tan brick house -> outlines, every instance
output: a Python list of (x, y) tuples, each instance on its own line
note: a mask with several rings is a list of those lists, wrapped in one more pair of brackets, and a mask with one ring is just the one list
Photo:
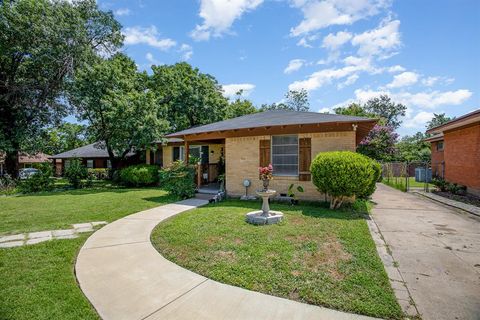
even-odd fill
[[(291, 183), (304, 186), (305, 192), (296, 196), (305, 199), (319, 199), (320, 195), (312, 183), (309, 170), (311, 161), (319, 152), (342, 150), (355, 151), (357, 145), (375, 125), (376, 119), (321, 113), (278, 110), (252, 114), (189, 129), (167, 135), (168, 139), (177, 138), (179, 142), (169, 143), (161, 148), (162, 166), (168, 166), (173, 160), (185, 160), (194, 155), (202, 159), (202, 175), (205, 183), (215, 181), (218, 175), (219, 165), (224, 161), (225, 169), (225, 185), (228, 196), (240, 196), (245, 194), (244, 179), (250, 180), (251, 184), (247, 193), (252, 196), (256, 190), (262, 188), (258, 176), (258, 167), (272, 163), (274, 170), (274, 178), (271, 182), (271, 187), (281, 193), (286, 193)], [(147, 159), (147, 163), (153, 163), (152, 159)]]
[(480, 195), (480, 109), (450, 121), (444, 124), (428, 130), (427, 133), (434, 135), (426, 140), (431, 142), (432, 158), (432, 175), (439, 176), (452, 183), (458, 183), (467, 187), (467, 191), (473, 194)]

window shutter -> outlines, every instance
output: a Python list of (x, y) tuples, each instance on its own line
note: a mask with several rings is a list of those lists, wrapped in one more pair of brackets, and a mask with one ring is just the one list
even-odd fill
[(310, 181), (311, 179), (310, 167), (311, 161), (311, 138), (300, 138), (299, 141), (299, 181)]
[(261, 140), (259, 142), (261, 143), (259, 144), (260, 150), (259, 148), (260, 159), (259, 166), (264, 167), (268, 166), (269, 165), (271, 161), (270, 150), (270, 140)]

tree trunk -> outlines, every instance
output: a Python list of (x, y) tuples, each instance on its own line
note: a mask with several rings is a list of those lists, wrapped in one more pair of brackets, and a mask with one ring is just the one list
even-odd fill
[(18, 174), (18, 150), (13, 150), (15, 151), (10, 151), (6, 152), (5, 157), (5, 165), (6, 173), (8, 173), (13, 179), (17, 178)]

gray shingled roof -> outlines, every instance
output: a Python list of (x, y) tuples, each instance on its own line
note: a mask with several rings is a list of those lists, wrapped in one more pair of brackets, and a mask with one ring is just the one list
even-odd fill
[(284, 110), (273, 110), (246, 115), (231, 119), (191, 128), (167, 135), (167, 137), (176, 137), (184, 135), (227, 130), (252, 128), (270, 126), (307, 124), (346, 122), (370, 122), (375, 120), (370, 118), (353, 116), (349, 116), (334, 114), (330, 114), (314, 112), (304, 112)]
[(103, 144), (99, 143), (94, 143), (74, 149), (55, 155), (51, 157), (52, 159), (79, 158), (101, 158), (108, 157), (108, 153), (106, 149)]

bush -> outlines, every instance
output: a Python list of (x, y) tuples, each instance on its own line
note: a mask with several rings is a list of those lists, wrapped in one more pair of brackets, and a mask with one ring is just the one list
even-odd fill
[(365, 191), (358, 195), (358, 197), (363, 199), (367, 199), (373, 194), (376, 189), (376, 183), (380, 181), (381, 179), (381, 173), (382, 169), (380, 164), (377, 161), (373, 160), (371, 162), (371, 166), (374, 172), (374, 181), (373, 179), (368, 187), (369, 188), (367, 188), (363, 190)]
[(44, 191), (48, 191), (52, 189), (54, 185), (54, 181), (52, 177), (53, 173), (53, 169), (51, 163), (43, 163), (37, 165), (39, 172), (20, 182), (18, 186), (19, 190), (23, 193), (28, 193)]
[(336, 151), (334, 152), (327, 152), (319, 153), (312, 162), (310, 170), (312, 175), (312, 181), (319, 191), (330, 195), (330, 209), (338, 209), (347, 198), (356, 197), (366, 194), (373, 184), (377, 179), (374, 167), (370, 158), (357, 153), (346, 151)]
[(66, 168), (65, 167), (64, 175), (68, 180), (71, 185), (75, 188), (79, 188), (82, 186), (81, 181), (82, 179), (86, 179), (88, 177), (88, 173), (87, 169), (82, 163), (79, 159), (74, 159), (70, 161), (70, 165)]
[(120, 182), (128, 186), (136, 186), (134, 187), (143, 186), (148, 186), (156, 184), (158, 181), (158, 167), (154, 165), (141, 164), (137, 165), (130, 166), (121, 170), (119, 174)]
[(15, 180), (11, 178), (11, 176), (7, 174), (2, 175), (4, 176), (0, 176), (0, 195), (10, 195), (14, 194), (18, 192), (17, 188), (17, 184)]
[(447, 187), (447, 190), (451, 193), (455, 195), (464, 195), (466, 192), (466, 186), (460, 185), (456, 183), (452, 183), (452, 184), (449, 183)]
[(160, 178), (160, 186), (167, 191), (172, 195), (179, 198), (184, 199), (193, 197), (195, 193), (196, 186), (194, 182), (195, 176), (195, 167), (192, 165), (186, 165), (180, 161), (176, 161), (171, 167), (160, 170), (159, 176)]
[(88, 178), (92, 179), (93, 180), (104, 180), (109, 179), (110, 175), (110, 170), (105, 168), (96, 168), (92, 169), (88, 169)]
[(449, 187), (449, 183), (445, 180), (442, 178), (436, 178), (432, 179), (432, 184), (436, 186), (439, 190), (443, 192), (447, 191), (448, 187)]

